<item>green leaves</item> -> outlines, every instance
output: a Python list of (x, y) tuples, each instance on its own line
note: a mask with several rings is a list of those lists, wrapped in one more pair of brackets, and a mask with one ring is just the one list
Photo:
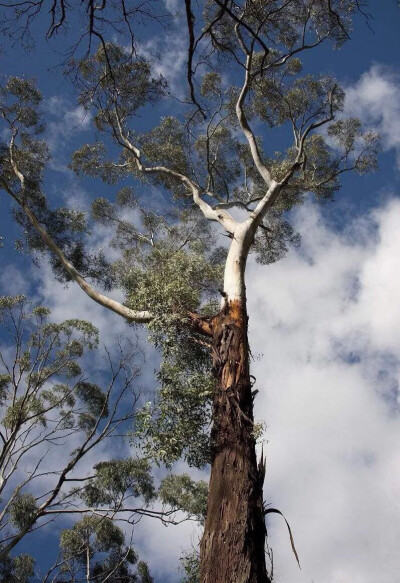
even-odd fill
[(183, 455), (190, 466), (202, 467), (210, 462), (209, 435), (209, 425), (211, 418), (211, 396), (214, 382), (207, 361), (202, 365), (202, 359), (193, 355), (191, 363), (189, 357), (188, 362), (183, 361), (184, 355), (181, 355), (182, 360), (172, 358), (163, 363), (159, 375), (160, 387), (154, 406), (150, 402), (140, 410), (136, 415), (134, 439), (139, 439), (144, 452), (152, 458), (169, 466)]
[(75, 557), (82, 561), (86, 561), (86, 548), (89, 548), (90, 553), (110, 551), (114, 547), (118, 547), (122, 546), (124, 539), (122, 530), (114, 524), (111, 519), (93, 516), (86, 516), (74, 525), (73, 528), (62, 531), (60, 539), (60, 545), (66, 558)]
[(296, 247), (300, 245), (300, 235), (294, 232), (293, 228), (289, 222), (284, 220), (274, 213), (269, 213), (261, 225), (255, 238), (254, 247), (257, 262), (261, 264), (268, 264), (273, 263), (284, 257), (290, 245)]
[(45, 409), (43, 399), (33, 396), (29, 399), (26, 399), (24, 395), (20, 397), (16, 398), (10, 406), (6, 408), (2, 421), (3, 426), (10, 431), (17, 429), (31, 418), (38, 420), (42, 425), (46, 426), (46, 421), (43, 415)]
[(137, 566), (138, 576), (139, 574), (140, 583), (154, 583), (154, 581), (150, 574), (149, 568), (148, 567), (146, 563), (142, 561), (140, 561)]
[(69, 414), (73, 409), (78, 397), (83, 404), (84, 411), (79, 412), (83, 417), (81, 425), (86, 427), (99, 417), (108, 415), (106, 396), (98, 386), (81, 380), (75, 387), (69, 383), (71, 379), (82, 373), (78, 362), (88, 350), (92, 350), (98, 346), (98, 331), (91, 323), (76, 319), (72, 319), (59, 323), (49, 321), (50, 310), (40, 305), (30, 310), (31, 306), (24, 296), (0, 297), (0, 323), (8, 334), (16, 324), (19, 331), (17, 337), (19, 343), (15, 348), (15, 360), (13, 364), (14, 376), (10, 376), (8, 372), (0, 375), (0, 397), (4, 406), (2, 424), (8, 431), (17, 431), (28, 424), (34, 426), (39, 423), (46, 428), (48, 415), (56, 409), (66, 422)]
[(99, 463), (94, 466), (95, 472), (95, 477), (84, 489), (82, 496), (89, 506), (108, 505), (113, 505), (117, 508), (123, 499), (130, 497), (137, 498), (142, 497), (147, 504), (155, 498), (155, 492), (150, 464), (147, 459), (141, 459), (129, 458), (127, 459), (115, 459)]
[(41, 102), (42, 98), (33, 81), (28, 80), (15, 77), (10, 77), (4, 86), (0, 88), (0, 110), (4, 116), (13, 124), (18, 123), (18, 125), (26, 128), (33, 129), (35, 133), (41, 133), (43, 129), (37, 109)]
[(203, 249), (194, 247), (188, 250), (182, 249), (175, 249), (164, 240), (160, 245), (155, 246), (144, 259), (142, 267), (132, 267), (128, 272), (125, 279), (125, 286), (129, 293), (127, 305), (134, 309), (149, 309), (158, 314), (160, 318), (169, 314), (185, 315), (188, 310), (197, 310), (202, 300), (203, 294), (210, 294), (220, 280), (221, 272), (219, 267), (210, 263)]
[(87, 144), (83, 146), (78, 150), (74, 152), (72, 156), (71, 167), (77, 175), (84, 174), (91, 177), (97, 177), (109, 184), (114, 184), (127, 175), (129, 167), (123, 158), (117, 164), (107, 159), (107, 151), (105, 145), (101, 142), (97, 142), (92, 144)]
[(106, 47), (100, 45), (96, 54), (92, 57), (83, 60), (79, 63), (80, 81), (82, 89), (80, 97), (81, 104), (87, 107), (93, 103), (96, 104), (97, 110), (95, 121), (98, 128), (102, 130), (115, 123), (118, 117), (119, 121), (124, 123), (147, 103), (157, 101), (163, 94), (166, 85), (161, 76), (157, 77), (153, 76), (150, 65), (144, 58), (134, 58), (126, 53), (124, 48), (109, 42)]
[(347, 167), (354, 168), (360, 175), (377, 168), (377, 158), (380, 148), (380, 141), (379, 136), (376, 132), (363, 130), (360, 120), (356, 118), (338, 119), (328, 127), (328, 135), (333, 141), (336, 146), (343, 152), (342, 158)]
[(200, 583), (200, 559), (199, 554), (196, 550), (186, 554), (180, 558), (181, 568), (184, 573), (184, 577), (181, 581), (181, 583)]
[(29, 493), (23, 493), (16, 496), (10, 506), (9, 512), (12, 523), (21, 530), (28, 528), (32, 525), (36, 517), (37, 510), (38, 510), (35, 497)]
[[(144, 134), (140, 138), (140, 143), (142, 147), (142, 151), (149, 160), (158, 165), (164, 165), (173, 170), (186, 174), (188, 171), (188, 139), (184, 128), (178, 120), (171, 116), (161, 118), (160, 124), (149, 132)], [(161, 175), (157, 178), (161, 181), (170, 180)]]
[(208, 486), (206, 482), (202, 481), (194, 482), (187, 473), (180, 475), (170, 475), (163, 479), (158, 493), (162, 502), (169, 505), (173, 508), (181, 510), (196, 518), (199, 522), (204, 523), (207, 506)]
[(77, 384), (76, 391), (77, 397), (84, 403), (88, 411), (92, 416), (94, 420), (99, 417), (104, 417), (108, 415), (107, 396), (99, 386), (85, 381), (81, 381)]
[(85, 516), (71, 528), (61, 532), (60, 542), (63, 558), (63, 566), (61, 572), (73, 573), (78, 581), (82, 577), (89, 581), (107, 581), (111, 583), (151, 583), (152, 579), (145, 563), (138, 563), (139, 580), (132, 566), (136, 564), (138, 559), (134, 549), (125, 545), (124, 532), (111, 519), (99, 516)]
[(34, 570), (35, 560), (30, 556), (26, 554), (21, 554), (17, 556), (12, 556), (8, 555), (4, 558), (0, 560), (0, 580), (6, 583), (28, 583), (34, 575)]

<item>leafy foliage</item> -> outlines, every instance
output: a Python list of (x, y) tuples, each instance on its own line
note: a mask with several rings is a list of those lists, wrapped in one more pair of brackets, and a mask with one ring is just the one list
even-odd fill
[(133, 437), (135, 441), (139, 440), (145, 453), (157, 461), (169, 465), (184, 455), (188, 463), (197, 467), (201, 467), (210, 462), (209, 425), (211, 417), (211, 397), (214, 383), (210, 374), (209, 365), (205, 362), (201, 371), (201, 364), (197, 360), (198, 371), (189, 370), (189, 365), (164, 363), (158, 376), (161, 386), (159, 390), (155, 404), (149, 402), (136, 414), (136, 425)]
[(29, 493), (17, 494), (12, 503), (10, 509), (10, 518), (13, 524), (21, 530), (31, 526), (35, 518), (37, 507), (36, 500), (33, 495)]
[(149, 63), (143, 58), (138, 58), (134, 60), (128, 59), (123, 47), (108, 42), (106, 47), (100, 45), (95, 55), (79, 62), (81, 89), (80, 101), (84, 105), (93, 104), (97, 111), (95, 122), (99, 129), (112, 128), (117, 119), (122, 123), (133, 115), (148, 102), (154, 102), (162, 96), (165, 86), (165, 81), (160, 77), (153, 76)]
[(60, 543), (63, 559), (63, 565), (62, 570), (69, 574), (73, 573), (76, 578), (81, 574), (85, 573), (88, 581), (93, 581), (105, 579), (112, 582), (134, 583), (138, 580), (131, 568), (137, 561), (137, 556), (131, 548), (124, 546), (124, 535), (121, 529), (113, 523), (111, 519), (102, 517), (88, 516), (77, 522), (71, 529), (67, 529), (61, 532)]
[(29, 583), (34, 573), (34, 566), (35, 562), (33, 558), (26, 554), (21, 554), (15, 557), (8, 555), (0, 561), (0, 580), (5, 583)]
[(184, 577), (181, 581), (181, 583), (200, 583), (200, 560), (199, 555), (197, 551), (193, 551), (181, 557), (181, 567), (184, 573)]
[(187, 512), (191, 515), (196, 517), (199, 522), (204, 522), (206, 513), (207, 503), (208, 486), (206, 482), (202, 481), (194, 482), (187, 473), (180, 475), (169, 475), (163, 480), (159, 490), (159, 495), (162, 502), (169, 505), (173, 508), (178, 508)]
[(148, 567), (146, 563), (142, 561), (139, 561), (137, 568), (138, 574), (140, 578), (140, 583), (154, 583), (154, 581), (151, 575)]
[(155, 491), (152, 477), (150, 473), (151, 468), (147, 459), (127, 459), (116, 459), (104, 462), (101, 462), (94, 466), (95, 472), (95, 477), (83, 490), (82, 497), (89, 506), (107, 505), (118, 508), (123, 501), (131, 497), (137, 498), (142, 497), (147, 504), (155, 498)]
[(60, 537), (61, 557), (59, 575), (59, 582), (66, 581), (72, 576), (79, 580), (83, 576), (85, 581), (95, 582), (108, 580), (112, 583), (152, 583), (153, 579), (146, 563), (138, 560), (137, 555), (131, 546), (125, 545), (125, 538), (122, 530), (109, 518), (90, 516), (81, 519), (71, 528), (62, 531)]

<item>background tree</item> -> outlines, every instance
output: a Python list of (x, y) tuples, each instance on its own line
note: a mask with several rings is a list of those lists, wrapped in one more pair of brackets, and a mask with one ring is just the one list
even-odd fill
[[(26, 231), (25, 245), (39, 252), (49, 247), (57, 276), (76, 281), (91, 298), (132, 322), (147, 323), (153, 341), (162, 350), (164, 359), (159, 376), (161, 387), (156, 405), (146, 407), (138, 417), (135, 435), (147, 439), (149, 453), (169, 464), (183, 454), (189, 463), (199, 465), (212, 461), (211, 479), (201, 557), (201, 582), (221, 581), (267, 582), (265, 559), (265, 510), (263, 502), (264, 461), (256, 463), (252, 381), (250, 376), (245, 285), (245, 267), (249, 251), (255, 251), (260, 262), (269, 263), (281, 257), (289, 244), (298, 242), (286, 214), (310, 192), (324, 201), (339, 189), (339, 175), (352, 170), (363, 173), (376, 167), (377, 135), (362, 130), (359, 120), (342, 118), (344, 95), (335, 78), (303, 74), (299, 56), (329, 40), (338, 46), (348, 38), (352, 16), (359, 6), (350, 1), (307, 0), (300, 2), (206, 3), (200, 34), (195, 35), (200, 14), (193, 15), (191, 5), (186, 2), (189, 30), (197, 40), (190, 43), (189, 75), (193, 89), (194, 59), (199, 58), (200, 93), (194, 96), (197, 105), (179, 119), (165, 117), (147, 131), (136, 126), (140, 108), (146, 118), (150, 106), (165, 98), (165, 81), (153, 75), (146, 59), (126, 60), (124, 49), (115, 45), (100, 46), (96, 54), (78, 63), (81, 105), (94, 110), (95, 126), (104, 139), (82, 147), (72, 158), (75, 171), (113, 183), (133, 177), (139, 190), (153, 184), (171, 193), (171, 210), (150, 212), (143, 200), (125, 187), (119, 192), (115, 204), (103, 198), (94, 202), (93, 218), (116, 227), (114, 246), (120, 250), (120, 259), (109, 267), (103, 257), (88, 254), (84, 246), (85, 220), (69, 209), (51, 209), (42, 190), (42, 174), (48, 155), (45, 145), (34, 136), (42, 130), (38, 111), (40, 96), (32, 84), (13, 79), (4, 87), (2, 111), (10, 139), (4, 147), (1, 185), (17, 204), (16, 218)], [(87, 280), (88, 276), (107, 287), (118, 286), (125, 290), (125, 303), (120, 303), (97, 291)], [(270, 147), (273, 128), (288, 141), (282, 153)], [(268, 130), (267, 148), (262, 146), (263, 133), (256, 135), (251, 126), (263, 122)], [(212, 238), (223, 231), (227, 236), (229, 247), (215, 248)], [(206, 423), (212, 416), (213, 427), (209, 441)], [(214, 308), (219, 293), (223, 296), (221, 310)]]
[[(32, 308), (23, 296), (0, 298), (0, 321), (2, 336), (7, 345), (0, 353), (1, 372), (0, 379), (1, 412), (0, 489), (2, 501), (0, 516), (0, 557), (3, 580), (26, 581), (32, 573), (32, 558), (22, 555), (11, 557), (10, 552), (26, 536), (63, 515), (82, 517), (73, 527), (61, 535), (62, 558), (47, 575), (46, 581), (54, 581), (55, 573), (67, 569), (73, 581), (79, 581), (79, 574), (86, 564), (80, 549), (82, 533), (87, 532), (87, 545), (83, 548), (90, 561), (91, 580), (100, 581), (126, 575), (126, 581), (136, 581), (136, 574), (130, 578), (128, 564), (137, 562), (136, 555), (124, 546), (123, 532), (112, 520), (134, 525), (142, 515), (157, 517), (168, 524), (190, 517), (196, 520), (202, 520), (207, 489), (204, 483), (195, 483), (187, 476), (169, 475), (162, 481), (158, 493), (153, 480), (149, 460), (142, 457), (114, 458), (88, 467), (86, 459), (108, 440), (117, 438), (122, 442), (132, 420), (139, 397), (135, 387), (141, 366), (139, 350), (135, 344), (119, 345), (119, 360), (114, 359), (107, 353), (110, 380), (107, 388), (103, 389), (87, 380), (79, 363), (88, 351), (97, 349), (98, 333), (92, 324), (79, 320), (69, 320), (59, 324), (49, 321), (49, 310), (43, 307)], [(101, 562), (94, 557), (102, 551), (110, 554)], [(162, 505), (157, 508), (150, 507), (157, 497)], [(92, 550), (91, 537), (96, 539)]]
[(123, 532), (111, 519), (93, 515), (84, 517), (71, 528), (63, 530), (60, 537), (61, 554), (55, 564), (47, 573), (43, 579), (43, 583), (51, 581), (74, 583), (84, 582), (102, 582), (108, 581), (112, 583), (146, 583), (146, 579), (142, 578), (141, 573), (146, 573), (147, 568), (144, 563), (139, 563), (137, 570), (133, 571), (132, 567), (137, 561), (137, 556), (130, 546), (124, 547), (125, 537)]

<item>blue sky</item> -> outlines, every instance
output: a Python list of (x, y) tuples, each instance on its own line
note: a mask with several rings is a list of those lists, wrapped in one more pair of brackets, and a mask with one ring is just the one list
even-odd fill
[[(384, 0), (368, 8), (373, 17), (370, 30), (361, 16), (357, 19), (351, 41), (338, 51), (332, 51), (328, 45), (306, 56), (305, 70), (335, 74), (347, 91), (346, 111), (359, 117), (382, 133), (383, 147), (378, 173), (346, 177), (334, 203), (317, 206), (311, 200), (293, 213), (293, 223), (302, 236), (302, 246), (278, 263), (261, 269), (250, 260), (248, 276), (250, 336), (254, 358), (253, 369), (260, 391), (256, 404), (258, 418), (266, 423), (267, 476), (265, 498), (284, 512), (292, 526), (302, 565), (300, 573), (291, 552), (285, 525), (277, 517), (270, 520), (270, 542), (274, 549), (276, 583), (397, 583), (400, 566), (400, 449), (399, 445), (400, 295), (400, 66), (400, 10), (395, 0)], [(94, 190), (89, 180), (78, 180), (65, 168), (71, 151), (81, 143), (90, 140), (90, 119), (78, 108), (72, 91), (58, 69), (46, 70), (61, 61), (52, 48), (39, 41), (36, 50), (28, 54), (16, 47), (2, 55), (4, 75), (13, 74), (35, 77), (45, 97), (49, 120), (48, 134), (54, 153), (53, 169), (48, 181), (49, 195), (87, 209), (90, 200), (106, 192), (98, 182)], [(54, 281), (45, 261), (39, 269), (12, 249), (17, 230), (9, 219), (7, 198), (0, 193), (0, 232), (6, 243), (0, 251), (0, 293), (28, 293), (53, 308), (54, 318), (79, 317), (92, 319), (107, 339), (127, 332), (122, 320), (91, 302), (72, 286), (66, 289)], [(144, 520), (136, 542), (152, 568), (158, 583), (176, 581), (177, 560), (183, 548), (191, 547), (192, 525), (182, 525), (174, 530)], [(160, 56), (159, 66), (175, 83), (185, 64), (185, 45), (178, 40), (170, 40)], [(150, 348), (145, 382), (150, 384), (156, 361)], [(98, 244), (107, 243), (107, 233), (100, 231), (96, 234)], [(32, 545), (32, 550), (42, 543), (42, 534)]]

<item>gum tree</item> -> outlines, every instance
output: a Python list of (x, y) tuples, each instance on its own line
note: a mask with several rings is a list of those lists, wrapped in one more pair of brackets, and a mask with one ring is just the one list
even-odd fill
[[(50, 250), (55, 276), (78, 284), (89, 297), (133, 323), (147, 324), (151, 338), (163, 353), (157, 402), (148, 404), (137, 416), (135, 434), (149, 455), (168, 464), (183, 455), (191, 465), (212, 464), (207, 511), (201, 547), (201, 583), (230, 582), (262, 583), (269, 580), (265, 559), (265, 509), (263, 501), (264, 459), (257, 463), (255, 447), (254, 395), (247, 326), (245, 271), (249, 253), (255, 253), (258, 261), (267, 264), (281, 258), (289, 244), (299, 242), (289, 223), (291, 209), (311, 193), (319, 200), (328, 200), (340, 187), (340, 175), (352, 171), (362, 174), (376, 167), (377, 135), (363, 130), (359, 121), (343, 117), (344, 92), (332, 76), (303, 74), (300, 57), (329, 41), (338, 46), (348, 39), (353, 14), (360, 9), (360, 3), (350, 0), (253, 1), (249, 2), (207, 2), (202, 16), (186, 1), (186, 23), (189, 34), (188, 68), (184, 75), (189, 82), (191, 101), (177, 108), (163, 79), (152, 74), (151, 64), (142, 56), (133, 57), (118, 45), (101, 45), (97, 53), (76, 64), (80, 103), (93, 113), (98, 138), (73, 154), (73, 170), (112, 185), (123, 182), (114, 202), (104, 197), (93, 202), (93, 219), (116, 229), (112, 244), (119, 252), (119, 259), (109, 264), (104, 256), (89, 253), (85, 245), (86, 217), (68, 208), (51, 208), (44, 193), (43, 173), (48, 157), (46, 145), (35, 136), (41, 131), (40, 94), (30, 82), (10, 79), (3, 89), (2, 114), (9, 140), (3, 147), (1, 185), (14, 202), (16, 218), (26, 233), (22, 244), (36, 251)], [(125, 290), (125, 301), (121, 304), (104, 291), (115, 286)], [(157, 208), (149, 202), (154, 187), (162, 191), (165, 202)], [(177, 116), (158, 116), (170, 102)], [(206, 427), (212, 419), (211, 436)]]
[[(61, 552), (56, 562), (41, 579), (43, 583), (49, 583), (53, 581), (69, 583), (89, 582), (104, 583), (152, 583), (146, 563), (139, 562), (132, 546), (126, 546), (124, 532), (110, 519), (92, 515), (84, 517), (71, 528), (62, 531), (60, 537), (60, 544)], [(137, 569), (131, 568), (137, 564)]]
[[(148, 459), (141, 457), (118, 457), (93, 463), (100, 454), (99, 449), (112, 441), (114, 449), (117, 443), (123, 448), (126, 430), (133, 418), (139, 397), (135, 386), (141, 368), (140, 351), (135, 344), (119, 345), (113, 359), (108, 352), (104, 377), (109, 376), (108, 386), (103, 388), (89, 381), (82, 369), (82, 358), (97, 347), (98, 331), (91, 323), (80, 320), (69, 320), (59, 323), (52, 322), (49, 317), (50, 311), (42, 306), (33, 308), (23, 296), (0, 297), (0, 495), (0, 570), (5, 580), (28, 581), (32, 573), (33, 557), (11, 554), (25, 537), (50, 523), (54, 528), (64, 516), (81, 520), (61, 537), (62, 557), (49, 572), (45, 581), (55, 581), (55, 574), (70, 566), (70, 571), (82, 572), (82, 556), (76, 543), (72, 554), (71, 541), (88, 531), (88, 539), (104, 536), (103, 544), (86, 545), (84, 555), (90, 558), (90, 572), (98, 573), (93, 580), (99, 581), (117, 571), (122, 576), (126, 570), (126, 581), (137, 581), (135, 574), (129, 579), (129, 564), (138, 562), (135, 553), (124, 547), (123, 534), (116, 522), (134, 526), (143, 515), (162, 520), (166, 525), (188, 518), (203, 520), (206, 486), (204, 482), (195, 483), (186, 475), (168, 475), (156, 489)], [(91, 556), (104, 551), (110, 553), (109, 560), (100, 563)], [(77, 573), (74, 581), (80, 580)]]

